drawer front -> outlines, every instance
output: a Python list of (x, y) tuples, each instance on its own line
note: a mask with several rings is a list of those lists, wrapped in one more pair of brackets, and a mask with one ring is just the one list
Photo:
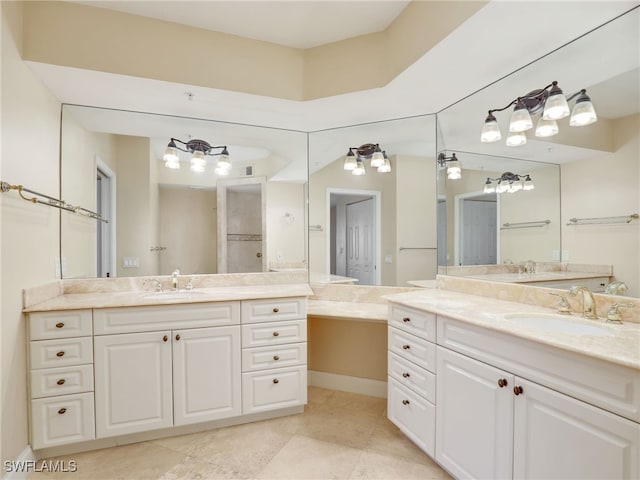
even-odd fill
[(93, 391), (93, 365), (84, 365), (47, 369), (35, 370), (31, 372), (31, 398), (35, 398), (48, 397), (58, 395), (63, 395)]
[(307, 404), (307, 373), (306, 366), (289, 368), (273, 369), (259, 372), (243, 373), (242, 378), (243, 414), (253, 413)]
[(34, 450), (53, 446), (87, 441), (95, 439), (94, 416), (94, 398), (93, 393), (85, 393), (81, 394), (70, 395), (32, 400), (31, 404), (32, 410), (32, 435), (31, 443)]
[(50, 340), (34, 341), (30, 342), (30, 365), (31, 369), (38, 369), (45, 368), (87, 364), (93, 363), (92, 337), (77, 338)]
[(269, 322), (262, 324), (256, 324), (242, 325), (242, 348), (292, 343), (301, 342), (305, 342), (307, 337), (307, 324), (306, 319), (300, 320), (282, 322)]
[(436, 315), (432, 313), (410, 308), (395, 304), (389, 304), (389, 324), (397, 328), (435, 343), (436, 341)]
[(388, 400), (387, 407), (389, 420), (393, 423), (413, 441), (425, 452), (430, 456), (434, 458), (435, 444), (435, 406), (414, 392), (402, 386), (392, 378), (388, 378)]
[(423, 339), (397, 329), (393, 327), (389, 327), (388, 336), (388, 350), (403, 358), (411, 361), (435, 374), (436, 349), (435, 344), (429, 342)]
[(410, 362), (391, 352), (388, 353), (388, 374), (403, 386), (409, 388), (417, 393), (433, 404), (437, 404), (435, 395), (436, 387), (436, 375)]
[(199, 328), (240, 324), (240, 302), (217, 302), (215, 303), (195, 303), (186, 305), (170, 305), (139, 307), (94, 309), (94, 329), (95, 335), (144, 332), (174, 329)]
[(242, 354), (242, 370), (243, 372), (260, 370), (306, 364), (307, 362), (307, 344), (304, 342), (291, 344), (243, 349)]
[(30, 340), (41, 340), (58, 338), (88, 336), (92, 335), (93, 331), (92, 318), (92, 311), (88, 309), (84, 310), (60, 311), (31, 313), (28, 315), (29, 329), (29, 336)]
[(242, 301), (242, 323), (273, 322), (306, 318), (307, 313), (306, 304), (306, 298), (302, 297), (293, 297), (291, 298), (279, 298), (271, 299)]

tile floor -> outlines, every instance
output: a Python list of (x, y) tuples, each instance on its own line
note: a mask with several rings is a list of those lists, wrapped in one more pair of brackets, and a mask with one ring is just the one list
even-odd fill
[(173, 480), (182, 479), (369, 479), (407, 480), (450, 479), (448, 475), (399, 431), (386, 417), (386, 400), (372, 397), (314, 387), (309, 387), (308, 403), (303, 414), (197, 433), (60, 457), (55, 460), (76, 460), (78, 472), (53, 474), (33, 473), (28, 480), (44, 480), (54, 478), (69, 480), (102, 479), (134, 480), (151, 479)]

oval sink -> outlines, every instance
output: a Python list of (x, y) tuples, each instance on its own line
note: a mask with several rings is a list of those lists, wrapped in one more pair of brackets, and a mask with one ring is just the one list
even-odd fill
[(599, 325), (592, 321), (577, 318), (548, 314), (526, 313), (519, 313), (515, 314), (506, 314), (504, 318), (525, 326), (542, 330), (549, 332), (591, 336), (614, 336), (615, 332), (611, 329), (605, 326)]
[(161, 292), (156, 292), (150, 293), (143, 295), (143, 298), (148, 299), (165, 300), (188, 299), (203, 293), (198, 291), (165, 291)]

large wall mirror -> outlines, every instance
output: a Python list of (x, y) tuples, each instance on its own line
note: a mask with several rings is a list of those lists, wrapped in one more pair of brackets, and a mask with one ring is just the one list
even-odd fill
[[(407, 286), (409, 281), (434, 279), (437, 271), (435, 124), (434, 114), (365, 124), (309, 133), (309, 264), (311, 281), (325, 283), (349, 283), (361, 285)], [(354, 169), (345, 170), (345, 161), (352, 167), (364, 169), (364, 175), (354, 174)], [(376, 166), (378, 161), (388, 164), (388, 168)]]
[[(64, 104), (62, 115), (61, 150), (61, 194), (65, 201), (101, 213), (109, 222), (98, 221), (63, 211), (61, 219), (61, 265), (63, 278), (166, 275), (177, 269), (184, 274), (259, 272), (292, 268), (306, 269), (307, 221), (306, 216), (307, 134), (303, 132), (145, 113)], [(206, 141), (212, 146), (227, 146), (231, 170), (217, 171), (219, 155), (208, 155), (192, 169), (192, 152), (177, 151), (178, 161), (169, 168), (163, 158), (171, 137), (186, 142), (197, 139)], [(183, 143), (175, 142), (177, 146), (187, 149)], [(210, 153), (222, 152), (212, 148)]]
[[(462, 179), (448, 179), (444, 165), (439, 172), (439, 201), (443, 203), (440, 221), (447, 233), (439, 252), (440, 271), (454, 272), (461, 265), (520, 263), (528, 261), (588, 265), (610, 265), (613, 270), (612, 280), (624, 282), (628, 288), (624, 295), (640, 297), (640, 225), (634, 214), (640, 213), (639, 133), (640, 129), (640, 9), (636, 8), (438, 113), (438, 151), (448, 157), (455, 153), (462, 167)], [(597, 122), (586, 126), (570, 126), (570, 117), (557, 120), (558, 134), (548, 137), (536, 137), (535, 130), (542, 113), (532, 114), (533, 129), (526, 131), (526, 144), (515, 147), (505, 145), (513, 108), (494, 112), (503, 138), (495, 143), (481, 143), (480, 136), (489, 109), (501, 109), (513, 100), (537, 89), (541, 89), (556, 80), (566, 97), (585, 89), (596, 110)], [(536, 189), (483, 195), (486, 178), (497, 178), (507, 172), (530, 175)], [(470, 240), (469, 235), (479, 235), (482, 241)], [(568, 101), (571, 111), (576, 103), (575, 98)]]

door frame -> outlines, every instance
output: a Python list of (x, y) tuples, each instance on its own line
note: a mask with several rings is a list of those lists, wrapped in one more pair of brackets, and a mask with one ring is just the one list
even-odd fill
[[(462, 255), (462, 248), (461, 235), (463, 227), (463, 210), (462, 205), (465, 200), (470, 200), (479, 197), (484, 197), (486, 194), (482, 191), (476, 191), (472, 192), (468, 192), (455, 195), (454, 200), (454, 266), (459, 266)], [(496, 263), (498, 266), (501, 262), (500, 255), (500, 194), (496, 194), (496, 231)]]
[(381, 285), (381, 219), (382, 215), (381, 210), (381, 198), (382, 192), (374, 190), (370, 190), (339, 188), (327, 187), (326, 192), (325, 217), (325, 225), (327, 225), (327, 231), (325, 261), (325, 268), (328, 275), (331, 271), (331, 237), (332, 233), (331, 228), (331, 194), (344, 195), (360, 195), (373, 197), (374, 203), (374, 216), (376, 225), (374, 234), (375, 236), (375, 285)]
[[(102, 175), (109, 179), (109, 187), (106, 193), (107, 205), (108, 210), (107, 215), (109, 222), (101, 225), (102, 229), (102, 241), (101, 258), (96, 258), (96, 263), (100, 262), (103, 270), (107, 267), (111, 277), (117, 277), (116, 262), (116, 251), (117, 247), (116, 242), (116, 173), (104, 162), (100, 156), (95, 155), (95, 168), (96, 176), (99, 170)], [(107, 231), (104, 230), (105, 225)], [(107, 245), (106, 249), (103, 247)], [(105, 197), (103, 192), (103, 198)]]

